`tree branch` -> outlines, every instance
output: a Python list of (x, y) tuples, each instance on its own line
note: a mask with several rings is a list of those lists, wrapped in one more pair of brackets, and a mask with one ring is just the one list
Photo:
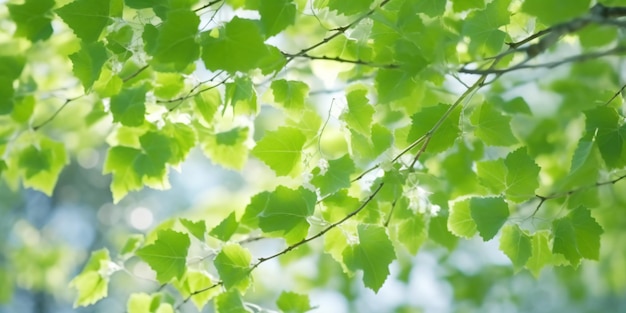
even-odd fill
[(614, 48), (606, 51), (589, 53), (568, 57), (558, 61), (544, 63), (532, 65), (520, 64), (504, 69), (494, 69), (492, 68), (484, 70), (476, 69), (469, 69), (463, 68), (458, 71), (461, 73), (482, 75), (495, 74), (499, 75), (514, 71), (525, 69), (548, 68), (553, 68), (567, 63), (582, 62), (611, 55), (626, 53), (626, 46), (618, 46)]
[(358, 60), (352, 60), (346, 59), (339, 57), (318, 56), (314, 56), (307, 54), (293, 54), (282, 52), (285, 57), (290, 58), (305, 58), (311, 60), (323, 60), (334, 61), (342, 63), (348, 63), (367, 66), (371, 67), (384, 68), (398, 68), (398, 65), (394, 64), (378, 64), (370, 62), (357, 59)]
[(547, 196), (543, 196), (536, 194), (535, 197), (540, 200), (539, 204), (537, 206), (534, 211), (529, 217), (534, 217), (544, 203), (549, 200), (565, 197), (567, 197), (573, 194), (586, 190), (602, 186), (615, 184), (620, 181), (626, 178), (626, 173), (612, 180), (601, 182), (597, 182), (594, 184), (586, 186), (559, 193), (555, 193)]

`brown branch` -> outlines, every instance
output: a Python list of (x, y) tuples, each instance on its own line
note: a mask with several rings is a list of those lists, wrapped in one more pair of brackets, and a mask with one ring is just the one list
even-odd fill
[(210, 2), (198, 8), (193, 10), (193, 12), (197, 12), (207, 8), (213, 5), (222, 1), (224, 0), (213, 0), (215, 1), (210, 1)]
[(318, 56), (314, 56), (307, 54), (291, 54), (284, 52), (282, 52), (285, 57), (290, 58), (305, 58), (311, 60), (321, 60), (334, 61), (342, 63), (348, 63), (367, 66), (371, 67), (384, 68), (398, 68), (398, 65), (394, 64), (378, 64), (358, 59), (356, 60), (345, 59), (340, 57)]
[(124, 83), (137, 76), (145, 70), (149, 68), (150, 65), (146, 64), (148, 65), (145, 65), (132, 74), (128, 76), (127, 77), (122, 79), (123, 83)]
[(541, 201), (539, 203), (532, 214), (528, 218), (535, 216), (544, 203), (549, 200), (565, 197), (567, 197), (573, 194), (593, 188), (602, 186), (615, 184), (620, 181), (626, 178), (626, 173), (614, 179), (607, 181), (601, 182), (597, 182), (594, 184), (573, 189), (563, 192), (559, 193), (555, 193), (547, 196), (543, 196), (536, 194), (535, 197)]
[(57, 115), (70, 103), (74, 101), (87, 95), (88, 94), (84, 94), (73, 98), (67, 98), (64, 102), (54, 113), (41, 123), (37, 125), (32, 127), (32, 129), (36, 131), (37, 130), (49, 123), (56, 118)]
[(340, 220), (328, 226), (318, 233), (310, 237), (303, 239), (296, 243), (291, 245), (279, 252), (267, 257), (259, 258), (255, 264), (250, 267), (249, 272), (250, 272), (257, 268), (258, 266), (267, 261), (275, 258), (279, 256), (283, 255), (296, 248), (320, 237), (332, 229), (340, 225), (349, 219), (356, 215), (371, 202), (382, 188), (385, 182), (379, 184), (377, 188), (373, 191), (367, 199), (363, 201), (361, 205), (355, 210), (350, 213)]
[(391, 0), (383, 0), (377, 7), (372, 9), (366, 13), (356, 19), (350, 23), (344, 26), (333, 29), (334, 33), (326, 37), (319, 42), (301, 50), (297, 53), (293, 54), (293, 56), (287, 59), (285, 63), (288, 63), (294, 59), (297, 56), (305, 55), (310, 51), (315, 49), (327, 43), (342, 34), (346, 31), (354, 26), (364, 19), (372, 15), (376, 10), (376, 9), (381, 8), (387, 4)]
[[(375, 197), (382, 188), (385, 183), (380, 183), (376, 189), (371, 193), (369, 197), (365, 199), (359, 207), (340, 220), (328, 226), (318, 233), (289, 246), (281, 251), (270, 256), (259, 258), (257, 262), (250, 267), (247, 271), (250, 273), (263, 263), (272, 259), (276, 258), (289, 252), (302, 245), (319, 238), (332, 229), (340, 225), (356, 215), (366, 207)], [(177, 310), (194, 296), (223, 285), (223, 281), (218, 281), (212, 285), (202, 289), (200, 289), (190, 293), (185, 299), (174, 308)]]
[(614, 48), (606, 51), (589, 53), (568, 57), (558, 61), (544, 63), (532, 65), (520, 64), (504, 69), (494, 69), (492, 68), (484, 70), (476, 69), (469, 69), (463, 68), (458, 71), (461, 73), (483, 75), (494, 74), (501, 75), (510, 72), (525, 69), (548, 68), (553, 68), (567, 63), (582, 62), (606, 56), (626, 53), (626, 46), (618, 46)]
[(607, 102), (605, 102), (604, 106), (607, 106), (609, 104), (621, 94), (626, 88), (626, 84), (624, 84)]

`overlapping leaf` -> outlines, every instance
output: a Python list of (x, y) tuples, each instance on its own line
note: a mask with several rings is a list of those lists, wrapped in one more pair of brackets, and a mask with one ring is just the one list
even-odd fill
[(384, 228), (376, 225), (360, 224), (358, 227), (358, 233), (359, 243), (348, 246), (343, 253), (343, 259), (347, 268), (353, 271), (359, 270), (363, 270), (363, 281), (365, 286), (376, 292), (380, 289), (387, 278), (389, 274), (389, 266), (396, 256), (393, 246)]
[(274, 131), (268, 131), (252, 150), (252, 154), (266, 164), (280, 176), (285, 176), (290, 174), (297, 166), (301, 158), (303, 148), (306, 138), (299, 129), (289, 127), (281, 127)]
[(174, 278), (181, 279), (186, 270), (186, 259), (190, 242), (188, 235), (171, 230), (162, 230), (158, 232), (158, 237), (155, 242), (140, 249), (135, 253), (140, 257), (155, 271), (157, 280), (161, 283), (166, 283)]

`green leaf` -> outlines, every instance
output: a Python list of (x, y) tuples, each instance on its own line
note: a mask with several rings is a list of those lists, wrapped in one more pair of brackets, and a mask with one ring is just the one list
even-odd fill
[(428, 237), (428, 230), (426, 224), (425, 215), (417, 213), (407, 218), (403, 218), (397, 225), (397, 238), (399, 242), (403, 244), (412, 255), (416, 254), (421, 246), (426, 240)]
[(103, 66), (108, 58), (107, 52), (103, 44), (99, 42), (93, 43), (81, 43), (81, 50), (69, 56), (73, 64), (73, 71), (76, 77), (80, 80), (83, 85), (84, 89), (88, 91), (94, 83), (99, 77)]
[(120, 250), (119, 254), (124, 257), (126, 257), (133, 253), (143, 244), (144, 240), (144, 236), (141, 234), (137, 234), (133, 235), (129, 235), (123, 247)]
[(219, 106), (222, 103), (219, 91), (214, 88), (209, 90), (199, 93), (194, 96), (194, 100), (196, 112), (201, 116), (206, 123), (211, 123)]
[(208, 32), (203, 34), (202, 53), (202, 59), (207, 69), (214, 71), (224, 70), (230, 73), (241, 72), (246, 72), (258, 67), (259, 61), (269, 53), (268, 49), (261, 34), (259, 27), (254, 21), (235, 17), (221, 29), (218, 38), (211, 37)]
[(215, 303), (215, 313), (250, 313), (244, 306), (241, 296), (237, 290), (230, 290), (221, 294), (216, 298)]
[(252, 150), (252, 154), (266, 164), (279, 176), (285, 176), (293, 172), (300, 162), (302, 151), (306, 138), (299, 129), (288, 127), (281, 127), (274, 131), (267, 131), (264, 136), (256, 145)]
[(163, 295), (159, 293), (153, 294), (152, 296), (145, 293), (133, 293), (129, 298), (127, 305), (127, 313), (144, 313), (148, 312), (161, 313), (174, 313), (174, 310), (172, 304), (163, 301)]
[(358, 132), (364, 135), (369, 135), (371, 130), (371, 126), (375, 109), (370, 105), (366, 96), (367, 94), (367, 89), (363, 88), (358, 88), (349, 92), (346, 97), (347, 100), (348, 110), (341, 115), (341, 117), (346, 123), (349, 128)]
[(345, 264), (350, 270), (355, 271), (359, 269), (363, 271), (363, 281), (365, 286), (376, 292), (380, 289), (389, 275), (389, 266), (396, 258), (395, 252), (392, 244), (385, 230), (382, 226), (367, 224), (358, 224), (358, 233), (359, 243), (348, 246), (343, 253), (343, 257)]
[(8, 9), (12, 19), (16, 23), (17, 29), (14, 31), (16, 36), (24, 37), (32, 41), (46, 40), (52, 35), (53, 31), (51, 24), (51, 16), (50, 11), (54, 6), (54, 0), (26, 0), (23, 5), (7, 4)]
[(246, 127), (236, 127), (227, 131), (215, 133), (203, 129), (199, 129), (201, 137), (200, 145), (205, 155), (211, 159), (215, 163), (228, 168), (239, 170), (241, 170), (245, 164), (248, 158), (248, 154), (249, 150), (246, 144), (249, 136), (249, 129)]
[(140, 150), (132, 148), (119, 146), (109, 148), (104, 164), (103, 174), (113, 173), (113, 178), (111, 184), (111, 189), (113, 196), (114, 203), (118, 202), (130, 191), (138, 190), (143, 188), (142, 175), (135, 170), (134, 164), (142, 153)]
[(111, 5), (118, 1), (114, 0), (76, 0), (56, 10), (56, 12), (83, 42), (88, 43), (97, 41), (101, 33), (111, 20), (110, 11)]
[(447, 224), (448, 216), (440, 213), (438, 216), (431, 217), (428, 228), (428, 238), (432, 239), (435, 242), (445, 247), (449, 250), (453, 250), (456, 246), (458, 242), (458, 238), (449, 230)]
[(157, 240), (152, 244), (145, 246), (135, 253), (148, 264), (156, 273), (156, 277), (159, 282), (163, 284), (168, 282), (173, 278), (181, 279), (186, 269), (186, 259), (190, 242), (188, 235), (171, 230), (159, 230)]
[(507, 225), (502, 230), (499, 249), (507, 255), (512, 262), (516, 271), (519, 271), (527, 262), (531, 256), (532, 250), (531, 237), (527, 235), (524, 231), (520, 229), (518, 225)]
[(297, 110), (299, 111), (304, 109), (305, 105), (305, 100), (309, 90), (308, 85), (300, 81), (288, 81), (283, 79), (271, 81), (271, 87), (275, 101), (280, 104), (286, 109)]
[(472, 217), (470, 211), (470, 199), (464, 199), (464, 200), (453, 202), (450, 208), (450, 214), (447, 223), (447, 227), (454, 235), (468, 239), (474, 236), (477, 230), (477, 226), (476, 223)]
[(233, 212), (230, 214), (208, 233), (210, 235), (223, 241), (228, 241), (236, 231), (240, 223), (237, 221), (235, 212)]
[(204, 242), (205, 238), (206, 228), (206, 224), (203, 220), (198, 221), (194, 221), (187, 219), (181, 218), (179, 220), (183, 226), (187, 229), (189, 233), (201, 241)]
[(507, 10), (511, 0), (496, 0), (486, 5), (485, 9), (471, 12), (464, 21), (462, 33), (466, 36), (470, 38), (469, 51), (471, 55), (486, 56), (492, 56), (497, 54), (502, 48), (507, 34), (498, 28), (509, 23), (509, 16), (512, 14)]
[(260, 2), (259, 13), (261, 17), (260, 21), (264, 31), (265, 37), (268, 38), (273, 36), (279, 33), (290, 25), (291, 25), (295, 22), (296, 10), (296, 5), (290, 0), (264, 0)]
[(503, 198), (471, 198), (470, 203), (470, 213), (472, 218), (476, 224), (476, 227), (480, 235), (485, 242), (493, 238), (506, 221), (509, 215), (509, 208)]
[(140, 87), (132, 88), (125, 88), (117, 95), (112, 97), (110, 103), (110, 109), (113, 116), (113, 122), (119, 122), (123, 125), (128, 126), (138, 126), (142, 125), (145, 119), (144, 115), (146, 111), (145, 105), (146, 99), (145, 95), (148, 89), (145, 85)]
[(110, 51), (118, 55), (121, 60), (125, 60), (134, 54), (130, 49), (131, 44), (134, 34), (133, 28), (129, 25), (125, 25), (120, 28), (116, 30), (109, 33), (106, 38), (107, 43), (106, 48)]
[(262, 207), (249, 207), (254, 212), (258, 212), (259, 226), (264, 232), (277, 234), (284, 238), (288, 244), (292, 244), (305, 238), (308, 232), (309, 226), (307, 218), (313, 214), (317, 198), (315, 193), (302, 187), (296, 190), (290, 189), (283, 186), (278, 186), (275, 191), (271, 192), (265, 203), (262, 203)]
[(23, 183), (25, 187), (30, 187), (41, 191), (50, 196), (52, 195), (59, 176), (61, 172), (69, 160), (67, 154), (64, 144), (56, 142), (44, 137), (39, 142), (39, 147), (30, 146), (21, 152), (18, 161), (23, 177)]
[[(206, 289), (215, 285), (215, 284), (209, 275), (203, 271), (187, 270), (182, 280), (175, 284), (177, 288), (185, 298), (189, 297), (199, 311), (202, 311), (205, 305), (213, 298), (221, 292), (218, 288)], [(198, 293), (196, 292), (203, 289), (203, 292)]]
[(143, 182), (154, 188), (158, 188), (167, 184), (167, 163), (172, 155), (170, 140), (169, 138), (160, 133), (150, 131), (142, 135), (139, 139), (143, 153), (137, 157), (134, 163), (134, 168), (137, 172), (139, 174), (143, 176)]
[[(460, 107), (455, 107), (438, 129), (432, 136), (427, 149), (428, 152), (433, 153), (441, 152), (452, 146), (460, 133), (459, 125)], [(431, 131), (435, 125), (452, 106), (444, 104), (438, 104), (438, 105), (424, 108), (419, 112), (415, 114), (411, 117), (412, 123), (410, 131), (407, 140), (408, 142), (412, 142)]]
[(418, 85), (411, 73), (397, 69), (381, 69), (376, 73), (375, 82), (376, 89), (378, 92), (378, 102), (382, 104), (392, 102), (392, 101), (404, 98), (410, 95), (416, 87)]
[(446, 2), (448, 0), (410, 0), (405, 2), (403, 6), (403, 10), (409, 10), (412, 12), (416, 12), (423, 13), (431, 17), (437, 17), (443, 14), (445, 10)]
[(474, 111), (471, 118), (473, 123), (477, 128), (475, 131), (476, 136), (489, 145), (500, 146), (509, 146), (517, 143), (518, 142), (511, 131), (511, 118), (497, 111), (492, 103), (485, 102)]
[(0, 99), (0, 114), (6, 114), (12, 112), (14, 104), (12, 97), (14, 93), (13, 85), (15, 80), (19, 78), (25, 65), (25, 59), (21, 56), (0, 56), (0, 93), (3, 95)]
[(522, 11), (538, 18), (544, 25), (552, 25), (558, 23), (563, 22), (575, 17), (582, 16), (590, 8), (590, 0), (576, 0), (568, 1), (567, 5), (563, 5), (563, 2), (558, 0), (528, 0), (523, 2)]
[(197, 34), (200, 21), (199, 17), (193, 12), (189, 10), (179, 9), (168, 12), (166, 20), (160, 25), (153, 50), (148, 52), (153, 55), (152, 64), (156, 65), (157, 69), (164, 69), (167, 71), (183, 71), (190, 64), (196, 61), (200, 54), (200, 45), (194, 40)]
[(539, 186), (539, 176), (540, 168), (535, 162), (527, 153), (525, 148), (521, 148), (511, 153), (505, 158), (504, 163), (507, 169), (506, 184), (506, 199), (519, 203), (523, 202), (531, 198), (535, 197), (535, 191)]
[(336, 11), (340, 14), (346, 15), (363, 14), (368, 12), (371, 5), (374, 1), (372, 0), (347, 1), (340, 0), (328, 0), (328, 9)]
[(460, 12), (465, 11), (471, 9), (480, 8), (478, 9), (483, 8), (485, 4), (483, 0), (450, 0), (453, 4), (453, 10), (456, 12)]
[(563, 264), (562, 259), (560, 254), (554, 255), (551, 250), (549, 246), (549, 231), (539, 231), (532, 235), (531, 243), (532, 251), (531, 255), (526, 264), (526, 268), (537, 278), (538, 278), (543, 267), (547, 265), (558, 265)]
[(599, 258), (600, 236), (603, 232), (602, 228), (591, 215), (589, 209), (583, 206), (580, 206), (570, 212), (567, 216), (553, 221), (552, 226), (554, 239), (553, 246), (553, 252), (561, 254), (576, 268), (579, 264), (581, 258), (596, 260)]
[(586, 120), (586, 130), (587, 136), (595, 134), (594, 138), (603, 159), (609, 168), (620, 168), (626, 165), (626, 146), (624, 143), (626, 140), (626, 125), (619, 125), (622, 118), (614, 108), (602, 106), (595, 109), (591, 110), (585, 112)]
[(74, 308), (81, 306), (87, 306), (95, 303), (108, 295), (108, 285), (110, 272), (109, 269), (110, 257), (107, 249), (101, 249), (92, 252), (90, 257), (82, 271), (69, 283), (70, 287), (74, 288), (78, 291), (78, 295), (74, 303)]
[(313, 309), (310, 304), (309, 296), (292, 292), (283, 291), (280, 295), (276, 302), (277, 306), (282, 312), (289, 313), (301, 313), (306, 312)]
[(170, 155), (168, 162), (170, 165), (175, 166), (183, 162), (191, 150), (196, 144), (196, 134), (191, 127), (183, 123), (176, 123), (172, 122), (167, 124), (162, 128), (161, 132), (169, 138), (169, 151)]
[(236, 244), (226, 244), (214, 259), (214, 264), (225, 288), (228, 290), (236, 288), (243, 292), (247, 289), (251, 281), (250, 274), (250, 267), (251, 256), (249, 251)]
[(223, 114), (228, 106), (232, 107), (235, 114), (251, 114), (257, 112), (257, 95), (250, 78), (246, 76), (238, 77), (231, 83), (226, 83), (225, 100), (225, 104)]
[(126, 309), (128, 313), (135, 313), (152, 312), (151, 305), (153, 298), (149, 295), (145, 293), (135, 293), (130, 295), (127, 304), (127, 309)]
[(328, 161), (328, 168), (324, 169), (316, 168), (313, 172), (314, 177), (312, 178), (311, 183), (315, 186), (319, 188), (322, 195), (331, 194), (343, 188), (350, 187), (351, 184), (350, 175), (354, 173), (356, 169), (353, 161), (349, 154), (347, 154), (337, 159)]

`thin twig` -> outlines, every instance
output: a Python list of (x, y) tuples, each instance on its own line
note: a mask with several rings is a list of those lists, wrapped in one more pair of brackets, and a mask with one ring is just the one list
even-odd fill
[(597, 182), (591, 185), (581, 187), (574, 189), (559, 193), (555, 193), (547, 196), (543, 196), (536, 194), (535, 197), (540, 200), (539, 204), (537, 206), (534, 211), (528, 218), (535, 216), (535, 215), (546, 201), (559, 198), (566, 197), (579, 192), (593, 188), (602, 186), (607, 185), (611, 185), (616, 183), (626, 178), (626, 173), (612, 180), (601, 182)]
[(307, 54), (290, 54), (283, 51), (283, 55), (288, 58), (305, 58), (311, 60), (322, 60), (333, 61), (343, 63), (348, 63), (367, 66), (371, 67), (382, 68), (387, 68), (391, 69), (394, 68), (398, 68), (398, 65), (394, 64), (378, 64), (366, 61), (360, 60), (359, 59), (355, 60), (345, 59), (340, 57), (318, 56), (314, 56)]
[(32, 127), (32, 129), (36, 131), (37, 130), (49, 123), (56, 118), (57, 115), (70, 103), (74, 101), (87, 95), (88, 94), (84, 94), (73, 98), (67, 98), (63, 104), (49, 117), (44, 121), (38, 125)]
[(332, 229), (340, 225), (349, 219), (356, 215), (371, 202), (382, 188), (385, 182), (379, 184), (377, 188), (373, 191), (367, 199), (363, 201), (361, 205), (355, 210), (350, 213), (340, 220), (328, 226), (318, 233), (310, 237), (303, 239), (296, 243), (289, 246), (281, 251), (270, 256), (266, 257), (259, 258), (255, 264), (250, 267), (249, 272), (250, 272), (257, 268), (261, 264), (267, 261), (275, 258), (279, 256), (283, 255), (296, 248), (320, 237)]
[(467, 69), (463, 68), (458, 70), (461, 73), (482, 75), (495, 74), (499, 75), (518, 70), (524, 69), (547, 68), (553, 68), (568, 63), (579, 62), (583, 62), (594, 59), (600, 58), (606, 56), (620, 54), (626, 52), (626, 47), (622, 46), (618, 46), (614, 48), (606, 51), (582, 54), (562, 59), (563, 60), (532, 65), (520, 64), (504, 69), (496, 69), (492, 68), (484, 70), (476, 69)]
[(203, 5), (203, 6), (193, 10), (193, 12), (197, 12), (207, 8), (213, 5), (222, 1), (224, 0), (215, 0)]

